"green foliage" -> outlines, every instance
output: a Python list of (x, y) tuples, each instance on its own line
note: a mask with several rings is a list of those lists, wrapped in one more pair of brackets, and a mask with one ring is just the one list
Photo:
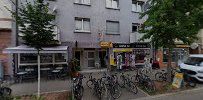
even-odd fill
[(42, 96), (39, 97), (39, 98), (35, 95), (34, 94), (31, 98), (31, 100), (44, 100), (46, 99)]
[(8, 95), (3, 95), (5, 96), (0, 96), (0, 100), (13, 100), (13, 97)]
[(151, 3), (151, 7), (145, 12), (141, 14), (141, 19), (145, 16), (149, 17), (148, 18), (144, 23), (143, 28), (141, 32), (145, 33), (141, 40), (147, 39), (151, 39), (151, 41), (157, 49), (159, 47), (169, 48), (173, 48), (175, 45), (175, 40), (177, 39), (183, 41), (183, 43), (188, 44), (192, 43), (193, 41), (197, 39), (197, 34), (200, 29), (203, 28), (203, 1), (201, 0), (149, 0)]
[(20, 29), (18, 30), (23, 34), (22, 38), (24, 41), (26, 45), (34, 47), (39, 50), (46, 46), (53, 46), (57, 45), (58, 41), (54, 40), (53, 30), (55, 25), (54, 26), (53, 22), (55, 19), (55, 15), (49, 13), (48, 3), (44, 3), (44, 0), (34, 0), (34, 3), (29, 2), (27, 1), (21, 5), (18, 9), (18, 14), (15, 13), (17, 12), (12, 12), (13, 17), (15, 18), (17, 22)]

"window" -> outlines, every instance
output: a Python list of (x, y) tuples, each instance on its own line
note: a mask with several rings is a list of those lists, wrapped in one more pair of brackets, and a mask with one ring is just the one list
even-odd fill
[(115, 21), (107, 21), (106, 24), (106, 33), (109, 34), (119, 34), (119, 22)]
[(90, 32), (90, 19), (88, 18), (80, 18), (76, 17), (75, 20), (75, 31), (78, 32)]
[(106, 0), (106, 7), (109, 8), (113, 8), (118, 9), (119, 1), (120, 0)]
[(143, 10), (143, 8), (144, 2), (136, 0), (132, 0), (132, 11), (137, 12), (142, 12)]
[(90, 0), (75, 0), (75, 3), (81, 4), (85, 4), (90, 5)]
[[(187, 57), (189, 53), (188, 49), (182, 48), (174, 48), (172, 51), (171, 55), (172, 59), (172, 63), (173, 62), (185, 61), (185, 60)], [(168, 60), (168, 49), (163, 49), (163, 62), (167, 62)]]
[(132, 26), (132, 33), (137, 32), (138, 32), (140, 28), (140, 24), (138, 23), (133, 23)]

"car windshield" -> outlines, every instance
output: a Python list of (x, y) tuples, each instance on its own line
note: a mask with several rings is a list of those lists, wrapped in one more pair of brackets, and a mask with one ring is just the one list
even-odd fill
[(203, 68), (203, 58), (194, 57), (190, 57), (183, 63), (190, 65), (198, 66), (202, 66)]

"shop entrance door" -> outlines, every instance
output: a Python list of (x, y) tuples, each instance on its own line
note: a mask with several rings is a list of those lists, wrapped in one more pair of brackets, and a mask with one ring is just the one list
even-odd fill
[(85, 68), (94, 68), (95, 66), (95, 51), (85, 51), (85, 66), (88, 66)]

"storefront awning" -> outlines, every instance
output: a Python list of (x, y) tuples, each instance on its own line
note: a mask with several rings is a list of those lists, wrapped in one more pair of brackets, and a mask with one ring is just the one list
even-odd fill
[[(16, 54), (21, 53), (37, 53), (37, 50), (35, 48), (23, 45), (15, 47), (10, 47), (3, 50), (3, 53), (18, 53)], [(56, 46), (54, 47), (45, 47), (41, 49), (44, 49), (39, 52), (40, 53), (67, 53), (68, 47), (69, 46)]]

